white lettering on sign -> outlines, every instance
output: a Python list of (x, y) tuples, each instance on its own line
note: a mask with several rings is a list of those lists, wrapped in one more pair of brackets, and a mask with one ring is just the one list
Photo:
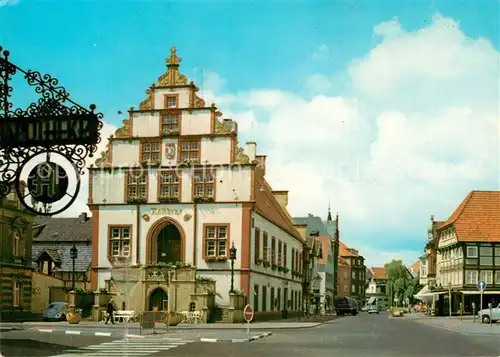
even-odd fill
[(151, 208), (151, 215), (179, 215), (182, 213), (182, 209), (163, 208)]

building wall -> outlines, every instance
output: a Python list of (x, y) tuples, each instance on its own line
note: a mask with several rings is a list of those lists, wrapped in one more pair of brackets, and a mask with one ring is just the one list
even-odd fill
[(351, 296), (351, 270), (350, 266), (346, 265), (339, 264), (338, 269), (338, 296)]
[[(11, 196), (12, 201), (0, 200), (0, 237), (1, 241), (0, 250), (0, 321), (5, 321), (23, 319), (29, 319), (31, 315), (32, 283), (31, 253), (32, 239), (32, 225), (34, 216), (22, 210), (18, 201)], [(20, 239), (18, 252), (14, 255), (14, 231), (19, 234)], [(19, 302), (15, 303), (18, 298)]]
[(64, 281), (42, 273), (37, 272), (33, 272), (33, 297), (31, 303), (31, 309), (33, 313), (41, 313), (50, 302), (50, 287), (62, 287), (66, 285)]
[[(250, 201), (251, 197), (252, 184), (251, 186), (253, 166), (237, 166), (233, 167), (225, 166), (214, 167), (216, 177), (215, 188), (216, 201), (221, 202), (233, 202)], [(125, 169), (116, 168), (111, 170), (93, 171), (91, 177), (92, 183), (91, 198), (92, 202), (97, 204), (104, 203), (109, 204), (126, 203)], [(189, 168), (176, 169), (180, 176), (180, 202), (193, 202), (193, 169)], [(150, 168), (148, 171), (148, 202), (158, 202), (159, 195), (158, 168)], [(113, 155), (114, 157), (118, 154), (114, 151)]]

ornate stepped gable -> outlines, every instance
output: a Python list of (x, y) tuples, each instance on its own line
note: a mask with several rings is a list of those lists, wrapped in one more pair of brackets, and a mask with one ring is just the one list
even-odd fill
[[(154, 95), (156, 88), (160, 88), (182, 86), (188, 86), (192, 88), (193, 101), (192, 99), (193, 107), (186, 109), (201, 108), (207, 108), (205, 101), (196, 94), (199, 90), (192, 80), (188, 82), (187, 77), (179, 72), (179, 67), (182, 60), (176, 53), (176, 47), (174, 46), (170, 49), (171, 55), (165, 60), (167, 67), (167, 71), (157, 79), (158, 84), (154, 83), (146, 90), (147, 98), (139, 104), (139, 110), (135, 110), (133, 106), (129, 110), (129, 118), (122, 121), (123, 125), (107, 140), (111, 141), (115, 138), (128, 138), (132, 139), (132, 129), (131, 125), (132, 117), (132, 112), (152, 111), (154, 106)], [(228, 134), (237, 132), (237, 126), (235, 122), (231, 120), (218, 120), (223, 116), (221, 112), (217, 110), (216, 105), (212, 103), (209, 109), (215, 112), (215, 134)], [(250, 163), (249, 158), (235, 140), (234, 146), (235, 158), (236, 163), (246, 164)], [(101, 153), (100, 158), (96, 160), (95, 165), (103, 167), (110, 166), (110, 143), (108, 143), (105, 151)]]

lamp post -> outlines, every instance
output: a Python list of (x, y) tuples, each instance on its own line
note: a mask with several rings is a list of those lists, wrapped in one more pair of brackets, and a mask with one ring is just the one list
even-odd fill
[(236, 258), (237, 249), (234, 246), (234, 241), (229, 251), (229, 258), (231, 261), (231, 286), (230, 293), (234, 293), (234, 261)]
[(75, 245), (75, 242), (73, 242), (73, 245), (71, 249), (70, 250), (70, 257), (72, 260), (72, 290), (76, 289), (75, 288), (75, 260), (77, 259), (78, 255), (78, 250)]

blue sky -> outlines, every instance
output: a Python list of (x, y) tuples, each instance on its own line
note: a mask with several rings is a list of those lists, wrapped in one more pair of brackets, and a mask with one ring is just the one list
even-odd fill
[[(23, 68), (52, 74), (69, 90), (73, 99), (84, 106), (94, 102), (104, 114), (107, 124), (118, 125), (124, 117), (115, 114), (137, 105), (145, 98), (144, 90), (164, 72), (164, 61), (173, 43), (177, 46), (183, 72), (203, 88), (203, 94), (215, 100), (223, 112), (241, 123), (242, 143), (249, 138), (257, 140), (260, 150), (270, 156), (270, 182), (278, 189), (290, 189), (290, 211), (296, 215), (311, 213), (325, 215), (329, 197), (333, 208), (341, 215), (344, 241), (366, 253), (369, 263), (378, 264), (393, 257), (414, 260), (422, 250), (430, 214), (444, 220), (471, 189), (498, 189), (498, 165), (493, 154), (490, 161), (482, 154), (499, 142), (492, 137), (477, 142), (475, 148), (455, 150), (481, 117), (486, 128), (490, 128), (497, 112), (484, 110), (497, 104), (492, 97), (475, 95), (499, 91), (487, 78), (499, 78), (492, 61), (498, 54), (498, 1), (325, 1), (321, 2), (123, 1), (0, 1), (0, 45), (12, 51), (11, 60)], [(426, 167), (447, 167), (448, 177), (431, 178), (404, 173), (403, 177), (382, 178), (381, 173), (396, 172), (393, 162), (414, 162), (419, 173)], [(431, 141), (432, 131), (411, 134), (434, 120), (441, 135), (448, 137), (446, 128), (458, 118), (452, 142)], [(33, 98), (20, 86), (15, 102), (21, 104)], [(370, 174), (359, 174), (359, 165), (345, 170), (338, 169), (354, 162), (361, 162), (362, 171)], [(394, 140), (398, 128), (408, 136), (401, 141)], [(290, 130), (289, 141), (275, 137)], [(300, 130), (303, 121), (312, 122), (307, 130)], [(381, 169), (380, 163), (391, 162), (391, 168)], [(312, 192), (304, 193), (304, 184), (313, 187)]]

